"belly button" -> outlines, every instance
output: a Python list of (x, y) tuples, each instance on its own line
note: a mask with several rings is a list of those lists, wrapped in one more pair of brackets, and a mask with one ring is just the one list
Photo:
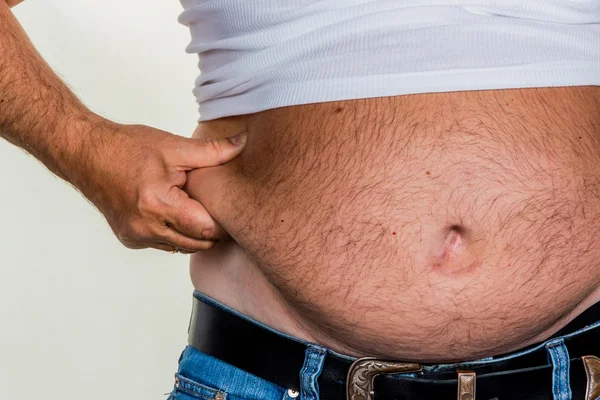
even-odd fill
[(446, 261), (451, 258), (461, 254), (463, 251), (465, 243), (464, 242), (465, 229), (457, 225), (452, 225), (446, 228), (445, 228), (442, 234), (443, 240), (441, 241), (436, 240), (436, 247), (433, 254), (435, 258), (439, 259), (440, 262)]
[(462, 253), (464, 246), (462, 233), (461, 235), (459, 228), (451, 227), (446, 236), (444, 247), (443, 254), (449, 257), (453, 257), (458, 256)]
[(442, 235), (442, 240), (436, 241), (437, 244), (433, 251), (432, 258), (432, 262), (433, 269), (446, 274), (458, 274), (465, 273), (471, 270), (474, 264), (472, 259), (469, 255), (468, 246), (468, 236), (467, 229), (458, 225), (452, 225), (444, 229)]

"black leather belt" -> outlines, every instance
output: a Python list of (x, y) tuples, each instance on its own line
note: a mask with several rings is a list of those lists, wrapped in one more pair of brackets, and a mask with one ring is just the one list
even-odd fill
[[(264, 379), (289, 389), (300, 391), (300, 372), (304, 363), (306, 344), (286, 337), (220, 307), (194, 297), (193, 309), (189, 329), (189, 344), (198, 350)], [(416, 373), (416, 377), (404, 378), (387, 374), (375, 374), (373, 382), (372, 392), (363, 398), (372, 398), (376, 400), (407, 400), (452, 399), (457, 397), (457, 388), (464, 377), (476, 376), (476, 389), (477, 399), (520, 400), (552, 400), (552, 366), (543, 347), (530, 353), (503, 361), (470, 367), (468, 372), (460, 378), (456, 371), (432, 372), (427, 368)], [(594, 328), (565, 340), (571, 361), (570, 382), (574, 399), (586, 399), (586, 393), (594, 390), (594, 382), (588, 380), (587, 375), (596, 369), (600, 375), (600, 360), (581, 357), (600, 355), (600, 328)], [(318, 382), (321, 400), (345, 400), (347, 396), (347, 377), (353, 361), (328, 353)], [(588, 309), (554, 336), (561, 336), (600, 320), (600, 302)], [(408, 372), (413, 364), (395, 363)]]

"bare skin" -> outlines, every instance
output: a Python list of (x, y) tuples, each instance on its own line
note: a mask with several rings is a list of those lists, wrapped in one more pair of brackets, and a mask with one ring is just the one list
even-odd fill
[(53, 72), (35, 50), (8, 7), (20, 1), (0, 1), (0, 137), (24, 149), (44, 163), (51, 171), (74, 186), (102, 212), (118, 239), (126, 246), (133, 249), (154, 248), (166, 251), (178, 250), (188, 253), (209, 249), (219, 240), (230, 237), (211, 217), (200, 203), (192, 199), (181, 189), (186, 183), (186, 171), (223, 164), (236, 157), (244, 148), (245, 134), (232, 133), (238, 140), (221, 139), (193, 140), (147, 126), (118, 124), (97, 115), (84, 106)]
[[(372, 356), (426, 362), (468, 360), (513, 350), (546, 338), (599, 298), (600, 162), (600, 89), (596, 87), (513, 90), (414, 95), (283, 108), (200, 124), (191, 141), (150, 127), (117, 125), (92, 113), (73, 96), (36, 53), (7, 7), (19, 1), (0, 2), (0, 135), (40, 159), (52, 171), (75, 186), (98, 207), (124, 245), (134, 248), (153, 247), (167, 251), (176, 246), (193, 253), (190, 270), (195, 288), (281, 331), (357, 356)], [(248, 134), (245, 148), (224, 139), (242, 132)]]
[(576, 87), (425, 94), (291, 107), (199, 124), (194, 137), (222, 137), (241, 129), (248, 131), (248, 142), (242, 154), (227, 165), (190, 172), (185, 190), (200, 202), (234, 239), (192, 256), (191, 275), (195, 288), (279, 330), (330, 347), (345, 354), (430, 362), (468, 360), (512, 351), (550, 336), (599, 298), (600, 223), (600, 87)]

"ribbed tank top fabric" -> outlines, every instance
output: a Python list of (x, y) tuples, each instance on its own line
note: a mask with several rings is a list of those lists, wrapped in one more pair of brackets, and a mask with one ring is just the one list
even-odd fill
[(190, 28), (191, 40), (185, 51), (198, 55), (201, 74), (196, 80), (193, 92), (200, 107), (200, 121), (252, 113), (285, 106), (332, 101), (423, 93), (512, 88), (600, 85), (600, 0), (260, 0), (180, 0), (184, 9), (178, 21)]

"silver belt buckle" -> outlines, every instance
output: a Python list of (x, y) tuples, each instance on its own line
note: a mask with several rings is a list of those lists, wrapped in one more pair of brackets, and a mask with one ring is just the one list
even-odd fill
[(351, 366), (348, 372), (346, 386), (347, 400), (373, 400), (373, 381), (375, 376), (383, 374), (402, 373), (417, 372), (422, 370), (422, 365), (415, 363), (407, 363), (392, 361), (388, 361), (370, 357), (357, 359)]

